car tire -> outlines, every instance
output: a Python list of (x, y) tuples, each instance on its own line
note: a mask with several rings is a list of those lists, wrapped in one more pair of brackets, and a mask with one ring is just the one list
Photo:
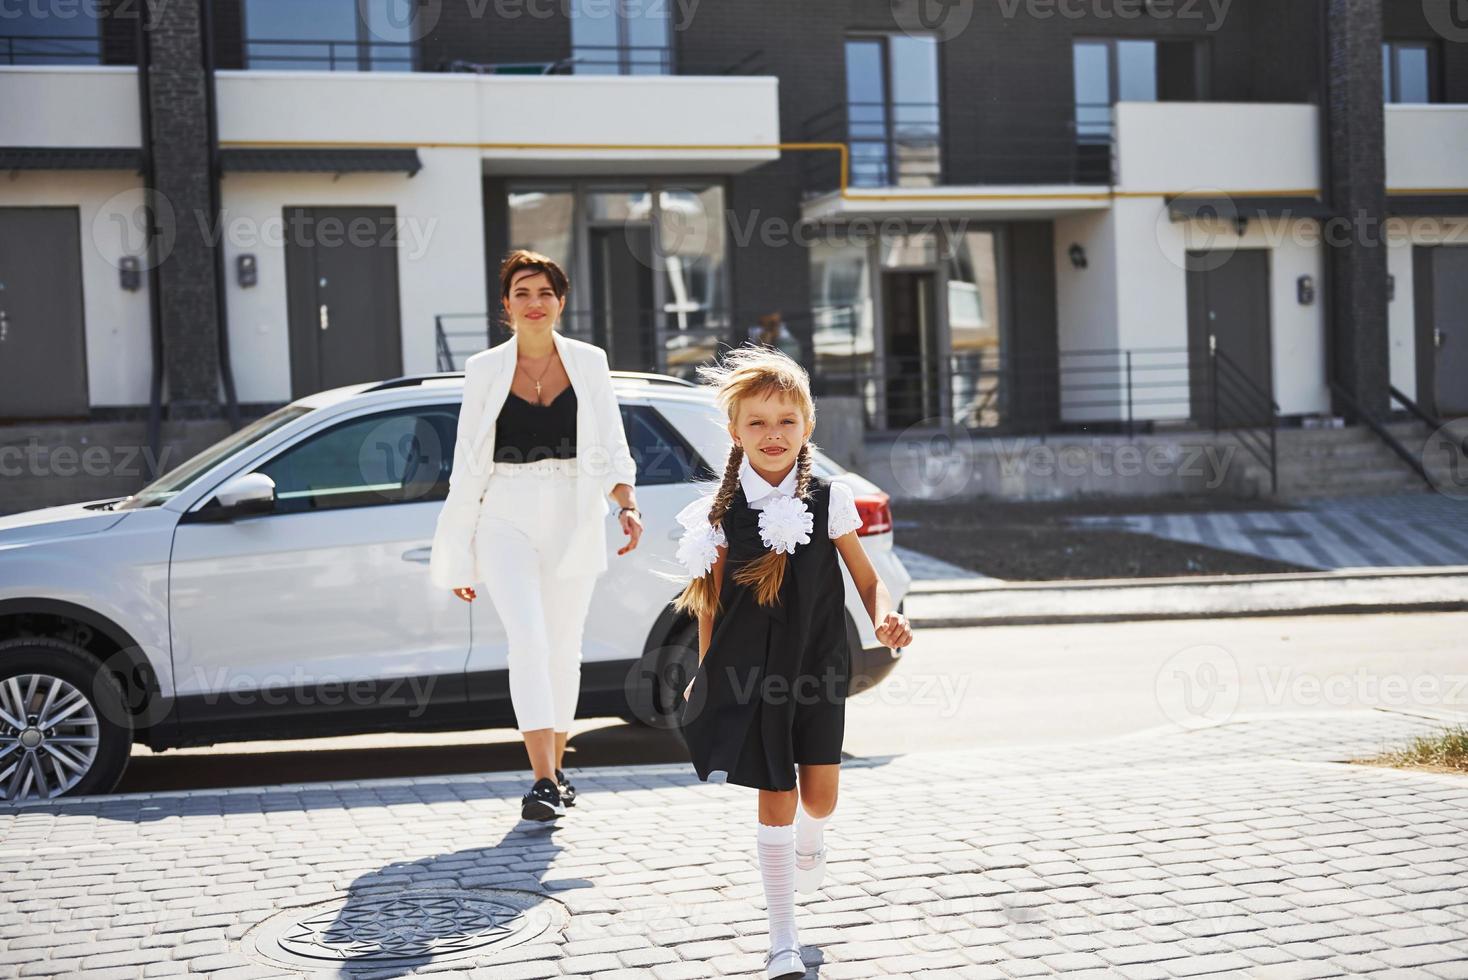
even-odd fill
[(682, 692), (697, 665), (697, 622), (688, 622), (675, 629), (663, 644), (647, 652), (637, 671), (639, 688), (627, 691), (627, 703), (620, 716), (629, 723), (664, 730), (677, 728), (682, 706)]
[[(0, 641), (0, 706), (7, 716), (0, 719), (0, 802), (21, 802), (66, 796), (109, 793), (117, 786), (129, 761), (134, 735), (131, 712), (122, 684), (96, 657), (73, 643), (49, 637), (24, 637)], [(48, 729), (38, 727), (47, 720), (40, 712), (44, 708), (61, 715)], [(20, 721), (26, 726), (18, 729), (13, 722)], [(27, 717), (16, 717), (17, 709)]]

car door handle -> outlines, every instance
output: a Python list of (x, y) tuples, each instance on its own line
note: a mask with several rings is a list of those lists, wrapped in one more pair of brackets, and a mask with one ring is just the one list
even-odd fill
[(431, 554), (431, 546), (411, 549), (402, 553), (402, 559), (405, 561), (421, 563), (429, 563)]

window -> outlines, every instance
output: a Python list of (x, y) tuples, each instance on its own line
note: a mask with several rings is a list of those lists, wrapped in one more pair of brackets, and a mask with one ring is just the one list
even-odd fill
[(115, 510), (127, 510), (160, 505), (177, 494), (197, 477), (230, 456), (281, 428), (310, 413), (312, 409), (293, 403), (282, 407), (246, 425), (195, 455), (116, 505)]
[(569, 271), (572, 267), (572, 238), (575, 195), (572, 191), (548, 189), (508, 193), (510, 247), (529, 249), (548, 256)]
[(1073, 47), (1073, 71), (1077, 134), (1080, 142), (1109, 142), (1113, 104), (1119, 101), (1202, 101), (1206, 96), (1206, 48), (1203, 42), (1185, 40), (1159, 41), (1148, 39), (1103, 39), (1075, 40)]
[(809, 248), (811, 277), (810, 292), (814, 362), (812, 381), (818, 395), (856, 395), (864, 398), (864, 409), (869, 419), (875, 410), (874, 333), (875, 317), (870, 254), (864, 243), (833, 240), (814, 240)]
[(713, 479), (715, 474), (659, 412), (649, 406), (623, 405), (621, 409), (622, 420), (630, 450), (637, 467), (636, 481), (639, 486), (685, 483), (695, 479), (702, 480)]
[(411, 71), (415, 69), (414, 18), (419, 14), (417, 0), (312, 0), (307, 4), (297, 0), (244, 0), (245, 67), (259, 69), (383, 71)]
[(1157, 101), (1157, 43), (1149, 40), (1090, 40), (1075, 42), (1073, 52), (1077, 139), (1084, 143), (1110, 143), (1113, 105), (1116, 101)]
[(934, 186), (941, 183), (941, 108), (937, 38), (903, 35), (859, 35), (846, 39), (846, 98), (847, 140), (850, 146), (850, 182), (856, 186)]
[(1438, 101), (1436, 78), (1437, 68), (1436, 52), (1430, 42), (1410, 41), (1389, 41), (1382, 44), (1384, 95), (1386, 103), (1429, 103)]
[(655, 239), (657, 260), (662, 280), (662, 353), (668, 368), (680, 367), (679, 374), (688, 377), (697, 364), (713, 361), (720, 342), (727, 338), (730, 327), (726, 292), (725, 213), (723, 186), (717, 184), (702, 188), (661, 190)]
[(15, 4), (0, 20), (0, 64), (19, 65), (53, 64), (96, 65), (101, 63), (100, 27), (98, 20), (99, 4)]
[(613, 3), (606, 0), (571, 0), (572, 56), (574, 71), (580, 74), (662, 75), (671, 74), (671, 3)]
[(256, 469), (276, 482), (276, 513), (298, 513), (386, 504), (443, 500), (447, 495), (457, 424), (458, 406), (447, 405), (396, 410), (349, 420), (303, 440)]

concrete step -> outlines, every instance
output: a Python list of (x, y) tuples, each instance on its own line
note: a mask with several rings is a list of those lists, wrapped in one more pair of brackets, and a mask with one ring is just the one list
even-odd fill
[[(1281, 445), (1295, 445), (1299, 444), (1322, 445), (1347, 443), (1380, 442), (1379, 437), (1367, 426), (1346, 426), (1339, 428), (1308, 429), (1304, 428), (1280, 428), (1276, 434)], [(1425, 438), (1428, 433), (1426, 425), (1416, 420), (1386, 422), (1385, 428), (1400, 440), (1407, 437)]]

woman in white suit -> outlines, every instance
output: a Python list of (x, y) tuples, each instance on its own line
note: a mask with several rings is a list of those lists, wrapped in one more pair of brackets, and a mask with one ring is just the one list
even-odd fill
[(521, 802), (524, 817), (545, 821), (563, 814), (575, 795), (562, 770), (566, 741), (579, 694), (582, 635), (595, 580), (607, 567), (606, 519), (609, 495), (618, 503), (618, 521), (629, 540), (616, 553), (622, 556), (636, 547), (643, 531), (634, 493), (636, 469), (628, 448), (605, 350), (561, 335), (555, 328), (566, 303), (569, 280), (553, 259), (518, 249), (501, 264), (502, 303), (513, 334), (510, 341), (468, 357), (449, 492), (437, 522), (430, 564), (430, 580), (469, 602), (476, 598), (474, 583), (483, 583), (506, 630), (511, 700), (536, 781)]

